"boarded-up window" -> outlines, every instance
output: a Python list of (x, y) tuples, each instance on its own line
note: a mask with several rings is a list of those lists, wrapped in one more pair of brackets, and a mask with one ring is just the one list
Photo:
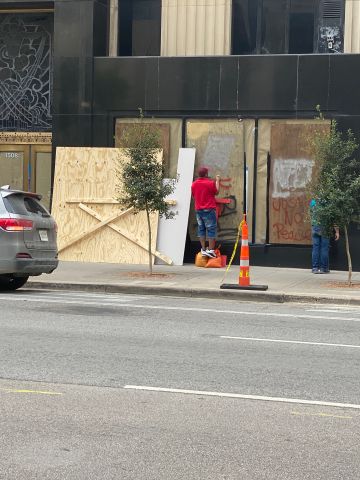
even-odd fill
[(328, 130), (330, 124), (315, 122), (299, 124), (281, 123), (272, 123), (271, 128), (270, 150), (271, 158), (269, 204), (269, 237), (270, 243), (285, 244), (311, 244), (311, 227), (308, 214), (309, 208), (309, 200), (307, 188), (312, 178), (314, 170), (314, 163), (309, 146), (309, 139), (314, 133)]
[[(178, 119), (171, 119), (165, 118), (161, 119), (151, 118), (147, 118), (142, 121), (148, 124), (152, 124), (159, 130), (160, 134), (161, 143), (163, 150), (163, 161), (165, 177), (172, 178), (176, 177), (179, 148), (182, 146), (182, 121)], [(121, 139), (126, 128), (131, 128), (131, 126), (140, 121), (138, 118), (122, 118), (116, 120), (115, 135), (115, 147), (124, 147)]]
[[(218, 174), (221, 178), (218, 198), (218, 241), (234, 241), (236, 237), (238, 226), (243, 214), (244, 176), (244, 147), (247, 153), (248, 164), (252, 170), (254, 151), (254, 124), (252, 120), (241, 122), (230, 120), (188, 120), (186, 129), (186, 146), (196, 148), (196, 156), (195, 173), (200, 166), (205, 166), (209, 168), (209, 176), (213, 178)], [(194, 212), (192, 210), (189, 221), (189, 233), (192, 241), (197, 240), (197, 225)], [(252, 206), (252, 174), (249, 180), (248, 202), (248, 211), (251, 212)], [(249, 215), (250, 221), (250, 232), (251, 230), (251, 215)]]

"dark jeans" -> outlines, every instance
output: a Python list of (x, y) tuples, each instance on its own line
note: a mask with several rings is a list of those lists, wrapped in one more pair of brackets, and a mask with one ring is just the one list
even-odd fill
[(312, 226), (312, 240), (313, 244), (312, 251), (312, 269), (314, 270), (329, 271), (329, 251), (330, 239), (327, 237), (321, 234), (321, 228), (317, 226)]

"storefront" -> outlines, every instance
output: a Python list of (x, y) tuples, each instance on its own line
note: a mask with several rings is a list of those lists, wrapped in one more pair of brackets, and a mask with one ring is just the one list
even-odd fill
[[(303, 11), (305, 3), (309, 12), (318, 2), (290, 2), (295, 10), (289, 10), (283, 19), (285, 44), (279, 55), (266, 53), (272, 40), (268, 26), (265, 33), (260, 27), (267, 10), (249, 10), (247, 14), (259, 28), (246, 39), (234, 36), (232, 46), (227, 54), (190, 56), (151, 56), (165, 51), (159, 39), (166, 9), (158, 10), (159, 2), (132, 2), (139, 5), (130, 14), (132, 28), (127, 31), (122, 23), (126, 15), (120, 16), (118, 43), (114, 41), (113, 58), (109, 55), (109, 7), (116, 3), (105, 0), (57, 0), (53, 2), (26, 2), (26, 9), (19, 9), (20, 2), (8, 2), (7, 10), (0, 9), (0, 82), (2, 86), (0, 128), (4, 140), (0, 142), (0, 182), (40, 190), (48, 202), (56, 146), (112, 147), (121, 145), (122, 125), (137, 121), (141, 107), (148, 122), (156, 123), (162, 131), (166, 175), (175, 176), (178, 147), (196, 147), (196, 166), (206, 164), (222, 176), (221, 198), (225, 200), (219, 216), (219, 239), (225, 252), (231, 251), (239, 222), (246, 204), (250, 228), (252, 264), (308, 267), (310, 259), (310, 229), (304, 192), (313, 167), (303, 138), (313, 130), (317, 104), (328, 119), (337, 119), (342, 129), (352, 128), (356, 135), (360, 135), (360, 93), (357, 82), (360, 72), (360, 56), (356, 54), (334, 54), (320, 48), (324, 21), (334, 21), (322, 11), (322, 18), (313, 14), (314, 30), (308, 30), (308, 49), (300, 53), (297, 31), (308, 12)], [(186, 253), (189, 261), (197, 247), (193, 214), (191, 212)], [(156, 43), (150, 43), (141, 36), (143, 22), (156, 22)], [(341, 242), (338, 249), (332, 248), (333, 265), (341, 269), (347, 265)], [(235, 15), (243, 16), (245, 1), (233, 1)], [(351, 230), (351, 242), (357, 243), (360, 232), (355, 222)], [(354, 250), (354, 267), (360, 269), (360, 254)], [(120, 13), (133, 4), (128, 1), (119, 3)], [(343, 9), (339, 7), (336, 18), (338, 23), (343, 21)], [(37, 7), (36, 12), (29, 10), (29, 3)], [(274, 2), (261, 3), (269, 9)], [(246, 49), (252, 37), (253, 49)], [(18, 6), (16, 11), (9, 9), (10, 4)], [(18, 139), (24, 132), (30, 137)], [(177, 23), (180, 36), (182, 23)], [(143, 52), (148, 43), (152, 47)]]

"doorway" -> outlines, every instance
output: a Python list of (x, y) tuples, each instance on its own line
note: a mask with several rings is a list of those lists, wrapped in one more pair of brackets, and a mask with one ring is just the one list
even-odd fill
[(10, 185), (11, 188), (28, 191), (34, 191), (42, 195), (42, 202), (46, 208), (50, 209), (51, 181), (51, 145), (40, 145), (8, 144), (0, 145), (0, 186), (6, 185)]

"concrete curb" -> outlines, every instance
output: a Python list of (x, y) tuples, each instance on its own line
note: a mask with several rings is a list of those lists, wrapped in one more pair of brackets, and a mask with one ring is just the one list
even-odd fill
[(201, 289), (178, 287), (171, 287), (144, 285), (115, 284), (111, 285), (107, 284), (96, 284), (61, 282), (39, 282), (29, 281), (26, 285), (27, 288), (43, 290), (57, 290), (68, 291), (129, 294), (144, 295), (152, 295), (218, 299), (260, 302), (283, 303), (307, 303), (348, 305), (360, 306), (360, 299), (351, 297), (338, 297), (318, 296), (307, 294), (289, 294), (281, 292), (234, 290), (208, 289)]

